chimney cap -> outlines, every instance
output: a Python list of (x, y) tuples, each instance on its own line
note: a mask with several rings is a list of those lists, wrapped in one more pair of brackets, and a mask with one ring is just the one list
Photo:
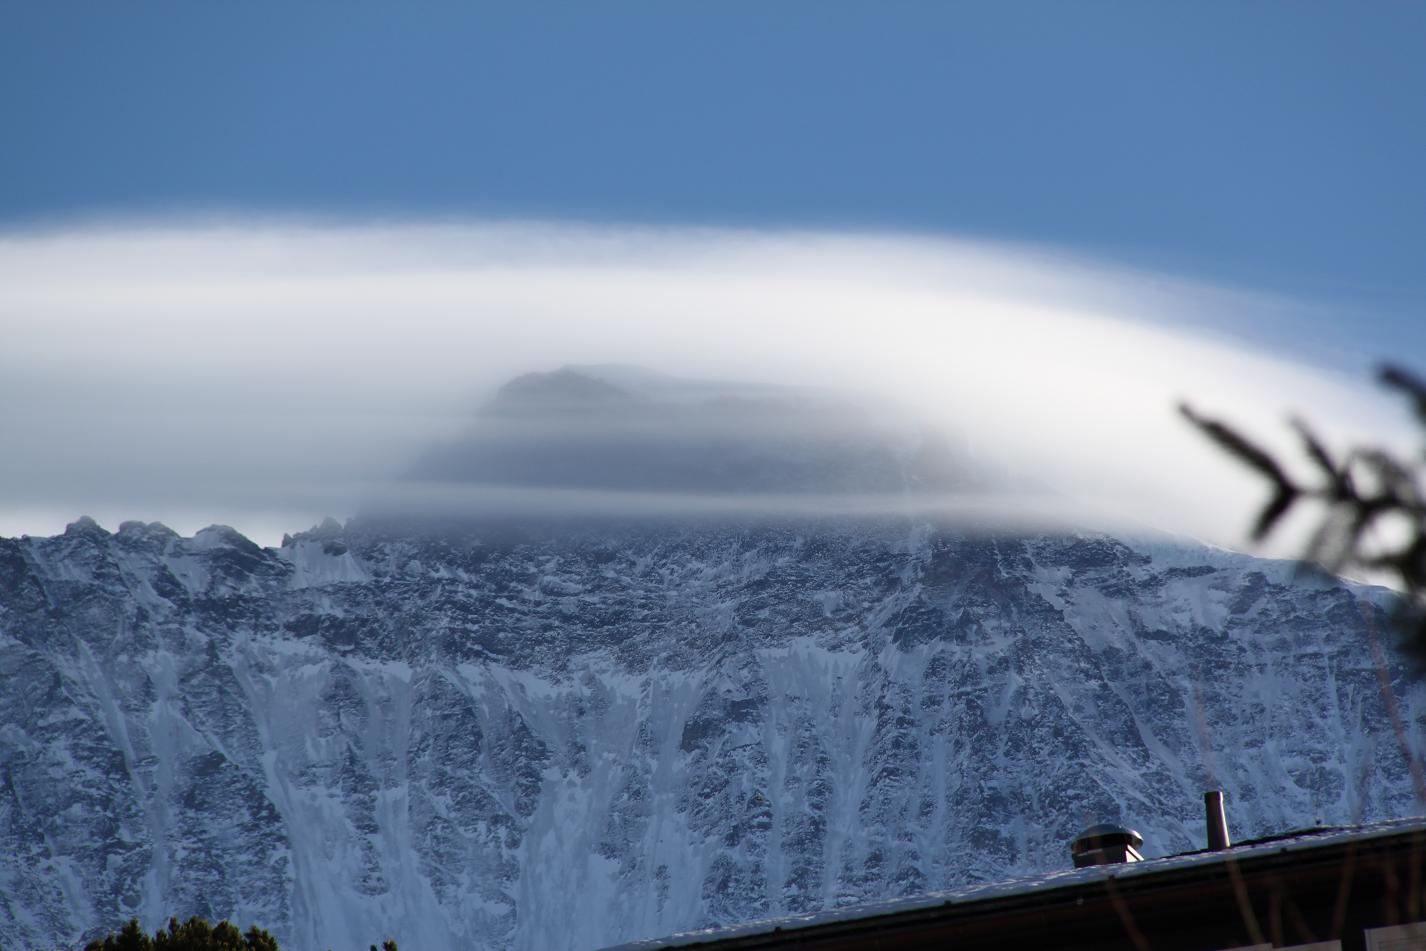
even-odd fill
[(1082, 832), (1074, 841), (1072, 847), (1076, 851), (1097, 848), (1107, 845), (1130, 845), (1137, 848), (1143, 844), (1143, 837), (1136, 831), (1127, 827), (1112, 823), (1101, 823), (1092, 826)]

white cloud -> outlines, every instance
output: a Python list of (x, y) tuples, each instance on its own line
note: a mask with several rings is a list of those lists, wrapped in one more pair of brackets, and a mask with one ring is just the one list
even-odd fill
[(353, 225), (242, 223), (93, 227), (0, 237), (0, 406), (0, 534), (54, 532), (83, 511), (105, 518), (164, 519), (185, 532), (224, 519), (268, 542), (327, 513), (348, 514), (369, 484), (396, 473), (425, 444), (456, 432), (483, 393), (515, 373), (573, 363), (638, 363), (676, 374), (863, 389), (895, 398), (964, 432), (979, 452), (1065, 491), (1107, 518), (1136, 520), (1230, 545), (1239, 543), (1261, 487), (1179, 421), (1172, 407), (1182, 397), (1285, 445), (1283, 418), (1298, 410), (1334, 437), (1406, 441), (1405, 414), (1369, 385), (1202, 329), (1282, 315), (1292, 303), (1188, 283), (1013, 246), (890, 235), (607, 228), (553, 224)]

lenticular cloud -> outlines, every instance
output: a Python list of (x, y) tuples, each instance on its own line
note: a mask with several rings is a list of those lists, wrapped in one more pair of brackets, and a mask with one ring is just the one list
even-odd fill
[(685, 378), (798, 387), (875, 399), (955, 434), (978, 461), (1057, 492), (1094, 518), (1145, 523), (1236, 545), (1258, 487), (1178, 422), (1171, 408), (1182, 397), (1271, 435), (1291, 410), (1310, 414), (1330, 436), (1397, 439), (1399, 413), (1353, 381), (1193, 328), (1278, 315), (1291, 304), (989, 242), (867, 234), (630, 228), (534, 223), (356, 225), (241, 221), (101, 225), (46, 232), (17, 232), (0, 239), (0, 305), (9, 319), (0, 366), (0, 399), (19, 410), (0, 417), (6, 447), (0, 532), (50, 532), (84, 511), (109, 520), (160, 518), (188, 531), (221, 519), (273, 542), (282, 530), (353, 511), (374, 485), (397, 479), (433, 447), (456, 440), (499, 386), (520, 374), (574, 364), (633, 364)]

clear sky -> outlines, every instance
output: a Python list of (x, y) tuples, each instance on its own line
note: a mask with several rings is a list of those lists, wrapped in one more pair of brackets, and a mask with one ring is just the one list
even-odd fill
[[(1243, 486), (1213, 540), (1233, 542), (1257, 487), (1226, 467), (1211, 493), (1185, 473), (1203, 451), (1172, 414), (1173, 399), (1190, 395), (1272, 425), (1288, 410), (1337, 419), (1339, 433), (1400, 434), (1395, 404), (1376, 402), (1365, 368), (1383, 357), (1426, 366), (1426, 3), (863, 2), (459, 3), (437, 2), (52, 3), (0, 1), (0, 331), (1, 533), (53, 530), (86, 508), (125, 517), (160, 517), (177, 484), (173, 437), (208, 439), (180, 475), (195, 518), (206, 520), (219, 483), (250, 462), (281, 470), (362, 407), (346, 450), (359, 455), (373, 434), (430, 433), (450, 422), (423, 387), (449, 400), (499, 382), (499, 374), (581, 361), (649, 360), (675, 372), (801, 373), (916, 381), (943, 408), (996, 402), (995, 431), (1020, 435), (1008, 451), (1032, 469), (1056, 467), (1039, 452), (1088, 420), (1128, 482), (1165, 488), (1131, 515), (1147, 519)], [(941, 390), (950, 365), (983, 375), (976, 393)], [(225, 503), (236, 525), (266, 505), (247, 494)], [(326, 513), (318, 498), (270, 523)], [(421, 336), (398, 329), (402, 319), (426, 317)], [(1082, 447), (1067, 445), (1057, 458), (1084, 462)], [(1074, 469), (1081, 486), (1102, 474)]]

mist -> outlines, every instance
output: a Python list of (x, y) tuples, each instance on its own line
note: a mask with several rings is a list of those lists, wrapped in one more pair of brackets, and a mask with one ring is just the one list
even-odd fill
[(1269, 345), (1257, 328), (1310, 312), (1306, 303), (1136, 271), (1043, 249), (978, 240), (887, 234), (646, 228), (531, 222), (349, 224), (288, 221), (189, 221), (81, 225), (0, 236), (0, 446), (0, 534), (52, 534), (83, 513), (112, 529), (123, 519), (159, 520), (186, 534), (211, 523), (227, 523), (266, 545), (329, 516), (348, 517), (373, 497), (432, 499), (482, 512), (523, 505), (554, 511), (880, 511), (888, 502), (868, 495), (745, 496), (558, 486), (544, 496), (527, 487), (411, 483), (412, 466), (433, 448), (465, 439), (498, 387), (519, 374), (571, 365), (630, 364), (679, 378), (845, 395), (945, 430), (986, 471), (1008, 474), (1005, 492), (943, 493), (941, 507), (1024, 522), (1023, 485), (1044, 486), (1039, 505), (1090, 527), (1145, 526), (1239, 548), (1263, 488), (1177, 418), (1178, 400), (1231, 419), (1291, 455), (1293, 443), (1282, 422), (1294, 412), (1309, 418), (1334, 442), (1410, 443), (1407, 415), (1361, 376), (1303, 359), (1296, 348)]

